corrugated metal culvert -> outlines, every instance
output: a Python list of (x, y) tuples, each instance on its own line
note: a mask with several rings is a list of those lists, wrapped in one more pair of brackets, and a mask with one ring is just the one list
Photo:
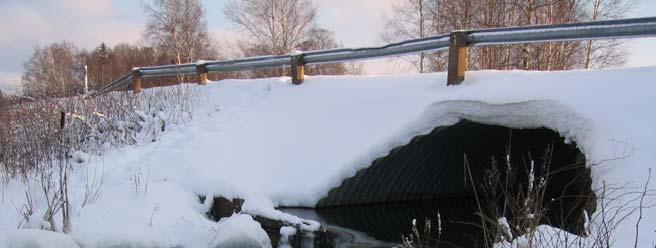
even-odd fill
[[(591, 189), (590, 173), (585, 164), (585, 158), (575, 144), (567, 144), (559, 134), (546, 128), (521, 130), (466, 121), (462, 121), (452, 126), (437, 127), (429, 134), (416, 137), (408, 144), (394, 149), (386, 156), (376, 160), (368, 167), (357, 172), (355, 176), (344, 180), (340, 186), (331, 190), (317, 205), (317, 214), (329, 223), (362, 231), (382, 240), (400, 241), (400, 235), (409, 233), (412, 218), (430, 217), (434, 220), (438, 207), (449, 213), (452, 223), (481, 221), (476, 215), (474, 186), (482, 199), (483, 186), (493, 162), (501, 169), (505, 168), (506, 155), (510, 150), (511, 160), (516, 179), (512, 184), (514, 190), (527, 186), (531, 160), (535, 163), (535, 177), (545, 175), (547, 179), (545, 199), (556, 199), (545, 204), (547, 217), (542, 221), (574, 233), (582, 233), (583, 211), (594, 212), (594, 194)], [(453, 232), (452, 243), (469, 246), (473, 240), (462, 241), (463, 232)], [(407, 213), (402, 209), (403, 204), (419, 205), (422, 213)], [(474, 180), (465, 179), (465, 156)], [(578, 196), (583, 198), (579, 199), (562, 196)], [(543, 164), (550, 165), (546, 170)], [(473, 237), (476, 233), (466, 234)], [(566, 213), (558, 209), (566, 209)]]

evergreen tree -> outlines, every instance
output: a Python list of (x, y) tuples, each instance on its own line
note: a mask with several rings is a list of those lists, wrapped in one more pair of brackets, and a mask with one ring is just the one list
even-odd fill
[(110, 52), (108, 48), (104, 42), (103, 41), (99, 47), (98, 46), (97, 52), (99, 55), (101, 59), (101, 61), (106, 62), (106, 61), (108, 57)]

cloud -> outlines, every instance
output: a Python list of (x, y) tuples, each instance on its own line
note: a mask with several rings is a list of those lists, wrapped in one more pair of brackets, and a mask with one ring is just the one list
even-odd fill
[(0, 29), (6, 31), (0, 34), (0, 45), (5, 45), (8, 43), (29, 40), (42, 40), (50, 37), (65, 36), (69, 33), (75, 33), (82, 27), (92, 24), (96, 24), (104, 18), (109, 17), (112, 9), (111, 0), (96, 0), (92, 1), (78, 0), (46, 1), (37, 1), (33, 0), (19, 1), (8, 0), (8, 1), (0, 3)]
[[(321, 1), (315, 1), (318, 12), (319, 25), (335, 32), (336, 39), (341, 42), (347, 47), (355, 47), (374, 46), (380, 44), (379, 35), (382, 30), (384, 17), (399, 0), (323, 0)], [(406, 73), (411, 71), (406, 65), (386, 59), (378, 59), (362, 61), (366, 74), (391, 74)]]
[[(138, 42), (146, 20), (139, 1), (97, 0), (0, 0), (0, 35), (0, 56), (0, 72), (6, 71), (5, 80), (19, 81), (23, 62), (27, 60), (36, 46), (43, 46), (64, 40), (70, 41), (84, 49), (94, 49), (101, 41), (113, 45), (120, 42)], [(383, 16), (397, 0), (322, 0), (314, 1), (318, 11), (319, 25), (334, 31), (337, 39), (346, 47), (371, 46), (378, 43), (378, 34), (381, 30)], [(205, 1), (206, 6), (211, 10), (207, 12), (210, 30), (219, 42), (234, 41), (235, 37), (243, 36), (243, 33), (236, 32), (218, 9), (222, 8), (221, 1)], [(372, 73), (391, 72), (390, 67), (384, 67), (385, 63), (379, 62), (366, 62), (365, 67)], [(377, 68), (388, 68), (382, 70)]]
[(324, 1), (315, 1), (318, 10), (318, 14), (320, 25), (334, 31), (337, 39), (343, 42), (345, 46), (370, 46), (379, 43), (378, 34), (382, 31), (383, 25), (383, 16), (390, 11), (392, 7), (398, 0), (326, 0)]
[(86, 0), (63, 0), (59, 1), (49, 0), (2, 0), (0, 4), (0, 31), (0, 55), (0, 71), (20, 72), (22, 63), (27, 60), (35, 46), (44, 46), (54, 42), (65, 40), (72, 42), (82, 49), (93, 49), (103, 41), (111, 45), (121, 42), (136, 42), (139, 38), (145, 21), (138, 1)]
[(62, 1), (57, 1), (56, 5), (63, 9), (74, 14), (81, 13), (85, 13), (88, 15), (108, 15), (111, 13), (113, 2), (112, 0), (60, 0)]

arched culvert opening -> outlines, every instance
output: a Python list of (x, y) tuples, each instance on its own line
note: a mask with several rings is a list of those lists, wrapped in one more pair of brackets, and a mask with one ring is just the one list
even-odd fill
[[(394, 149), (386, 156), (375, 160), (372, 165), (357, 172), (355, 176), (344, 180), (339, 187), (333, 189), (317, 205), (317, 214), (328, 223), (361, 231), (381, 240), (399, 242), (402, 234), (410, 233), (412, 219), (423, 220), (427, 218), (432, 219), (435, 227), (438, 209), (442, 218), (442, 229), (441, 240), (462, 247), (482, 246), (483, 239), (480, 227), (481, 219), (476, 213), (483, 212), (492, 220), (504, 215), (512, 223), (529, 218), (538, 218), (540, 224), (549, 224), (575, 234), (583, 234), (584, 211), (593, 214), (595, 198), (591, 186), (590, 170), (585, 166), (585, 157), (575, 144), (567, 144), (559, 134), (546, 128), (534, 129), (517, 129), (471, 122), (465, 120), (451, 126), (437, 127), (429, 134), (416, 137), (406, 145)], [(542, 191), (531, 190), (540, 197), (527, 197), (531, 164), (533, 164), (533, 189), (543, 186)], [(527, 198), (537, 207), (521, 212), (517, 206)], [(508, 170), (506, 158), (509, 153), (512, 167)], [(471, 174), (465, 172), (466, 163)]]

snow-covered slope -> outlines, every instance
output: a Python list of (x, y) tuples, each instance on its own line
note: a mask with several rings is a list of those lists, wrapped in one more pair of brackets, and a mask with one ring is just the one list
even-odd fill
[[(312, 206), (334, 186), (392, 148), (406, 143), (416, 135), (429, 132), (436, 126), (455, 123), (460, 117), (486, 123), (523, 128), (545, 126), (578, 143), (591, 163), (627, 156), (623, 159), (608, 161), (593, 169), (595, 183), (630, 182), (638, 186), (645, 182), (648, 169), (656, 160), (656, 110), (656, 67), (617, 70), (552, 72), (492, 71), (468, 72), (464, 85), (447, 87), (445, 73), (408, 76), (326, 76), (308, 77), (303, 85), (293, 86), (288, 78), (251, 80), (227, 80), (200, 86), (205, 98), (189, 124), (167, 134), (157, 142), (112, 151), (83, 165), (87, 168), (104, 168), (103, 192), (98, 201), (82, 208), (77, 205), (73, 210), (73, 235), (84, 244), (103, 244), (115, 239), (133, 243), (170, 245), (181, 244), (211, 244), (216, 235), (217, 224), (203, 219), (202, 214), (207, 207), (198, 203), (196, 194), (246, 197), (260, 203), (249, 207), (272, 216), (270, 200), (275, 204), (290, 206)], [(10, 182), (0, 206), (0, 231), (16, 228), (19, 218), (14, 209), (22, 204), (26, 187), (24, 183)], [(646, 234), (641, 236), (641, 244), (648, 245), (656, 241), (656, 212), (646, 209), (641, 226)], [(84, 192), (86, 169), (76, 171), (72, 180), (73, 200), (79, 203)], [(618, 233), (619, 243), (632, 242), (633, 229), (626, 227)], [(135, 177), (148, 184), (135, 187)]]

